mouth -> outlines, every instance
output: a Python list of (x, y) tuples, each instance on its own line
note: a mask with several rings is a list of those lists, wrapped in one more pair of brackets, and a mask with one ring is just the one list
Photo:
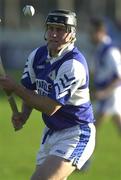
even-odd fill
[(55, 40), (51, 40), (50, 39), (49, 44), (54, 45), (59, 45), (59, 41)]
[(50, 40), (50, 43), (58, 43), (58, 41), (54, 39), (55, 40)]

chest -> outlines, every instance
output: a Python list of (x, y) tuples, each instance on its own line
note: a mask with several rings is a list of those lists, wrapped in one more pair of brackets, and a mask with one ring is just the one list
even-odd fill
[(50, 61), (46, 60), (43, 62), (38, 62), (34, 68), (34, 72), (35, 72), (36, 79), (39, 79), (49, 81), (53, 81), (56, 77), (58, 69), (58, 67), (56, 63), (50, 63)]
[(57, 63), (52, 63), (48, 60), (43, 61), (45, 62), (40, 61), (42, 62), (38, 61), (34, 67), (34, 69), (36, 80), (36, 87), (39, 94), (43, 95), (47, 95), (53, 92), (52, 91), (52, 90), (54, 86), (54, 81), (56, 78), (58, 70), (58, 66)]

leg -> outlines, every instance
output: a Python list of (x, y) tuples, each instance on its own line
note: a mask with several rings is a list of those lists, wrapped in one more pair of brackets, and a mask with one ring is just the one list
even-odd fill
[(105, 115), (102, 113), (98, 113), (100, 114), (94, 115), (96, 116), (96, 120), (95, 124), (96, 128), (99, 128), (100, 127), (102, 122), (104, 119)]
[[(95, 144), (95, 128), (93, 124), (89, 123), (90, 124), (85, 124), (81, 126), (76, 126), (57, 132), (52, 133), (54, 134), (48, 135), (48, 138), (46, 138), (46, 143), (42, 144), (41, 143), (41, 148), (37, 156), (37, 167), (34, 173), (31, 178), (31, 180), (62, 180), (67, 179), (70, 174), (71, 174), (77, 167), (79, 170), (92, 154), (94, 150)], [(72, 161), (73, 163), (75, 166), (72, 165)], [(64, 160), (67, 159), (69, 160)]]
[(95, 126), (97, 131), (96, 138), (96, 148), (98, 145), (98, 133), (103, 122), (107, 120), (105, 119), (109, 119), (109, 116), (108, 115), (103, 113), (98, 113), (100, 114), (96, 115), (96, 119)]
[(37, 166), (37, 167), (34, 173), (31, 178), (31, 180), (66, 180), (66, 179), (75, 169), (74, 165), (73, 167), (71, 163), (72, 162), (67, 161), (60, 157), (52, 155), (49, 155), (46, 159), (43, 164)]
[(114, 123), (115, 123), (118, 130), (121, 136), (121, 116), (117, 114), (116, 114), (112, 116), (112, 119)]

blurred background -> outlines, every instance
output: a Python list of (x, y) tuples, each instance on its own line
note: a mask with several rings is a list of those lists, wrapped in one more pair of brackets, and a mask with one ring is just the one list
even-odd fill
[[(90, 17), (95, 16), (101, 16), (105, 18), (107, 22), (109, 32), (113, 40), (119, 47), (121, 50), (121, 0), (0, 0), (0, 55), (2, 58), (3, 63), (6, 69), (11, 73), (19, 80), (22, 71), (27, 58), (30, 52), (37, 47), (45, 43), (44, 36), (44, 25), (47, 14), (54, 9), (69, 9), (76, 12), (78, 20), (77, 35), (77, 39), (76, 43), (78, 47), (84, 54), (88, 62), (90, 71), (93, 70), (93, 48), (89, 41), (88, 34), (89, 27), (88, 24)], [(13, 128), (10, 121), (11, 111), (5, 96), (3, 92), (0, 92), (0, 180), (28, 180), (34, 169), (35, 165), (35, 159), (41, 135), (40, 131), (44, 126), (41, 120), (39, 112), (34, 111), (27, 125), (19, 132), (14, 132)], [(98, 145), (96, 148), (91, 168), (87, 173), (75, 172), (68, 180), (81, 180), (79, 179), (88, 180), (121, 180), (121, 138), (116, 131), (112, 122), (108, 123), (108, 119), (99, 133), (98, 131), (99, 140)], [(22, 10), (25, 5), (33, 5), (35, 9), (35, 15), (31, 17), (24, 16)], [(20, 100), (16, 98), (18, 106), (20, 105)]]
[[(2, 57), (4, 65), (8, 68), (13, 68), (19, 69), (23, 67), (27, 57), (30, 51), (40, 45), (45, 43), (44, 38), (44, 27), (45, 19), (48, 13), (52, 10), (58, 8), (63, 8), (72, 10), (76, 12), (78, 18), (77, 39), (76, 43), (83, 53), (85, 53), (88, 62), (91, 68), (93, 65), (91, 58), (91, 47), (87, 37), (88, 27), (88, 21), (90, 17), (95, 16), (103, 16), (106, 20), (109, 27), (109, 31), (115, 42), (121, 47), (121, 1), (119, 0), (66, 0), (68, 1), (62, 0), (44, 0), (46, 1), (38, 0), (0, 0), (0, 40), (0, 54)], [(36, 11), (33, 17), (24, 16), (22, 11), (23, 7), (28, 4), (33, 5)]]

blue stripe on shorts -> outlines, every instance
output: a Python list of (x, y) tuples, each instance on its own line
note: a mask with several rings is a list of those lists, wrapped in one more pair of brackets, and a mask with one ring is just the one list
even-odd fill
[(69, 158), (70, 162), (73, 158), (74, 159), (73, 164), (74, 165), (78, 163), (79, 159), (84, 151), (85, 148), (88, 142), (89, 142), (90, 134), (91, 131), (88, 125), (88, 124), (84, 125), (81, 125), (80, 127), (81, 133), (79, 141), (73, 152)]

